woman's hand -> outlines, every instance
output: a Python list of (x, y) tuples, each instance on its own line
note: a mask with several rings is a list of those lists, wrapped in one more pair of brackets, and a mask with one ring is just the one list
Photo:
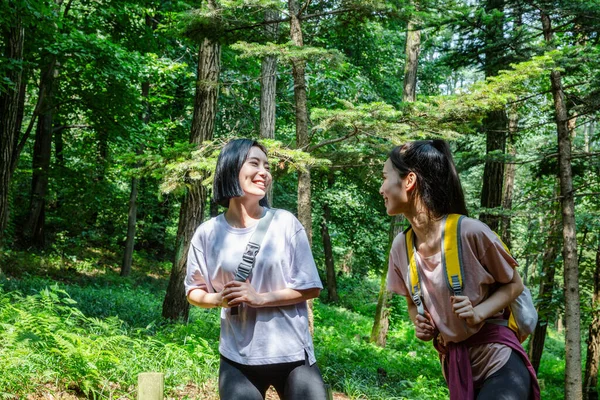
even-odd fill
[(477, 309), (473, 306), (470, 300), (467, 296), (451, 296), (451, 299), (453, 310), (457, 317), (464, 320), (468, 325), (473, 326), (477, 325), (483, 321), (482, 316), (478, 313)]
[(252, 307), (260, 307), (264, 305), (263, 296), (257, 293), (250, 283), (247, 282), (231, 281), (224, 285), (224, 289), (222, 290), (221, 295), (228, 305), (229, 308), (244, 303)]
[(414, 321), (415, 327), (415, 336), (419, 339), (425, 341), (429, 341), (433, 339), (437, 334), (437, 330), (430, 314), (426, 310), (424, 316), (417, 314)]

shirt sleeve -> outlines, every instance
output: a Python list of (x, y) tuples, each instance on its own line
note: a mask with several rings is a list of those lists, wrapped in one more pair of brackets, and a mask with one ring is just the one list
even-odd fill
[(315, 288), (323, 288), (316, 266), (305, 229), (303, 227), (293, 235), (290, 242), (292, 255), (290, 265), (290, 274), (286, 287), (299, 290)]
[(199, 288), (208, 292), (206, 281), (204, 275), (206, 272), (206, 264), (203, 252), (192, 243), (190, 246), (187, 259), (186, 276), (184, 283), (185, 287), (186, 295), (187, 296), (191, 290)]
[(498, 235), (494, 232), (486, 225), (481, 222), (481, 228), (477, 233), (479, 260), (481, 264), (488, 272), (493, 277), (496, 282), (503, 283), (507, 283), (511, 281), (514, 275), (514, 269), (519, 265), (506, 248)]
[(387, 281), (387, 289), (400, 295), (408, 297), (409, 293), (402, 273), (402, 269), (400, 265), (402, 261), (399, 254), (400, 246), (404, 246), (404, 235), (400, 233), (394, 240), (390, 250), (388, 266)]

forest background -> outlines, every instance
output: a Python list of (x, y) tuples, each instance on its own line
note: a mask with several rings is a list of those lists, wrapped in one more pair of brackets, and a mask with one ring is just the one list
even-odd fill
[(236, 137), (260, 138), (268, 147), (275, 183), (271, 196), (273, 206), (294, 212), (307, 229), (325, 288), (313, 305), (317, 357), (325, 378), (340, 399), (442, 399), (448, 396), (432, 344), (416, 341), (404, 300), (384, 291), (390, 240), (404, 225), (402, 219), (387, 217), (378, 191), (383, 163), (390, 148), (407, 140), (438, 137), (450, 140), (466, 193), (470, 214), (488, 223), (513, 250), (523, 279), (532, 291), (541, 317), (535, 332), (524, 344), (539, 374), (543, 399), (598, 399), (598, 365), (600, 354), (600, 135), (596, 122), (600, 105), (600, 3), (596, 0), (392, 0), (277, 1), (273, 0), (212, 0), (193, 2), (157, 0), (2, 0), (0, 15), (0, 394), (1, 398), (136, 398), (136, 374), (145, 371), (165, 372), (165, 394), (170, 398), (216, 398), (219, 313), (189, 308), (182, 289), (185, 259), (191, 233), (202, 221), (221, 211), (210, 201), (211, 172), (221, 145)]

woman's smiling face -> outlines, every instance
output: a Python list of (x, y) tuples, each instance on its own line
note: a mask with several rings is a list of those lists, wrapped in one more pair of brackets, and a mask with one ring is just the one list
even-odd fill
[(248, 153), (247, 157), (240, 171), (239, 176), (240, 187), (244, 192), (246, 196), (255, 196), (259, 197), (259, 200), (265, 196), (272, 181), (272, 177), (270, 172), (270, 168), (266, 154), (259, 148), (254, 146), (253, 146)]

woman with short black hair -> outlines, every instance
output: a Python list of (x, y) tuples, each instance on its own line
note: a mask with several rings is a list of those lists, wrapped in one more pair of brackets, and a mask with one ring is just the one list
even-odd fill
[[(388, 215), (404, 215), (412, 226), (394, 239), (389, 258), (388, 289), (406, 297), (410, 317), (414, 324), (416, 337), (425, 341), (432, 341), (439, 353), (451, 400), (495, 399), (516, 400), (539, 399), (539, 388), (534, 371), (514, 332), (500, 322), (506, 317), (502, 311), (517, 298), (524, 288), (516, 268), (517, 264), (496, 234), (486, 224), (468, 217), (462, 187), (447, 143), (442, 140), (421, 140), (407, 143), (392, 150), (383, 167), (383, 182), (380, 189)], [(446, 254), (458, 253), (462, 279), (456, 274), (450, 276), (455, 279), (450, 284)], [(447, 218), (458, 222), (453, 231), (445, 231)]]
[[(192, 304), (203, 308), (222, 307), (221, 314), (219, 389), (220, 398), (229, 400), (248, 399), (264, 399), (268, 386), (273, 385), (283, 400), (309, 399), (322, 400), (327, 398), (325, 386), (316, 363), (312, 339), (308, 326), (307, 300), (318, 296), (322, 287), (304, 228), (292, 214), (284, 210), (268, 209), (266, 195), (272, 180), (265, 147), (250, 139), (238, 139), (230, 142), (222, 149), (217, 162), (213, 186), (214, 201), (228, 209), (224, 213), (203, 223), (194, 234), (189, 251), (185, 284), (188, 301)], [(264, 234), (258, 246), (247, 244)], [(264, 222), (272, 217), (270, 224)]]

